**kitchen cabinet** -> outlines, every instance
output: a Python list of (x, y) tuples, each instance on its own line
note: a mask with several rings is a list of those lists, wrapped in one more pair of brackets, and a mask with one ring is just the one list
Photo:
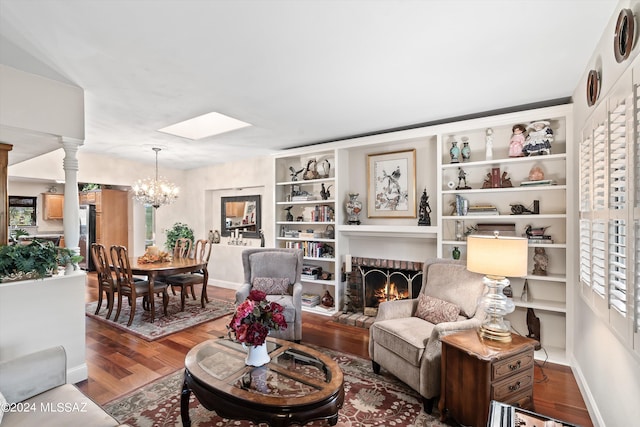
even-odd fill
[(46, 220), (63, 220), (64, 194), (42, 193), (43, 207), (43, 218)]

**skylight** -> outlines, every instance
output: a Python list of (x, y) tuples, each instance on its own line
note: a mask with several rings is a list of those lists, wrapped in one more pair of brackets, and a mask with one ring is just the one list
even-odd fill
[(216, 112), (211, 112), (185, 121), (174, 124), (158, 130), (160, 132), (169, 134), (193, 140), (197, 140), (211, 136), (250, 126), (250, 124)]

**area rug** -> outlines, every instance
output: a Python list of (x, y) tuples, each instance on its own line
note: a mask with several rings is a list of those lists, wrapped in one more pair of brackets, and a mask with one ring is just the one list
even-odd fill
[[(344, 374), (345, 399), (343, 408), (339, 412), (338, 427), (406, 426), (425, 427), (448, 427), (438, 420), (437, 408), (431, 416), (423, 412), (420, 396), (395, 378), (383, 372), (379, 375), (372, 373), (371, 362), (354, 356), (326, 349), (319, 349), (337, 361)], [(104, 409), (120, 421), (134, 427), (162, 427), (182, 425), (180, 415), (180, 395), (184, 372), (181, 370), (162, 378), (139, 389), (128, 395), (104, 405)], [(219, 417), (215, 412), (207, 411), (191, 393), (190, 406), (190, 416), (193, 427), (229, 427), (266, 426), (266, 424), (255, 424), (249, 421), (231, 420)], [(328, 426), (327, 421), (314, 421), (306, 426)]]
[(209, 302), (205, 304), (205, 308), (201, 308), (200, 299), (195, 300), (189, 299), (185, 301), (185, 310), (180, 312), (180, 297), (170, 296), (166, 317), (162, 311), (162, 305), (156, 300), (155, 308), (156, 315), (153, 323), (150, 322), (150, 313), (142, 308), (141, 299), (137, 301), (135, 316), (131, 326), (127, 326), (130, 314), (130, 308), (127, 302), (123, 300), (123, 306), (117, 322), (113, 321), (116, 311), (115, 307), (108, 321), (105, 317), (107, 312), (106, 302), (104, 299), (98, 315), (94, 315), (98, 302), (86, 303), (86, 315), (105, 324), (128, 332), (149, 341), (153, 341), (193, 326), (231, 314), (235, 305), (231, 302), (209, 298)]

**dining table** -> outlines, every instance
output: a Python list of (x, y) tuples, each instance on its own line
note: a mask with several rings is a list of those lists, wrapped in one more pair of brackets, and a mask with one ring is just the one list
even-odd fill
[(141, 275), (146, 276), (149, 284), (149, 303), (150, 307), (151, 323), (155, 321), (155, 307), (153, 295), (154, 283), (158, 278), (179, 274), (202, 271), (203, 275), (203, 282), (201, 294), (201, 307), (205, 308), (205, 303), (209, 302), (207, 294), (208, 273), (206, 260), (187, 258), (174, 258), (170, 261), (160, 262), (140, 262), (137, 257), (129, 257), (132, 275)]

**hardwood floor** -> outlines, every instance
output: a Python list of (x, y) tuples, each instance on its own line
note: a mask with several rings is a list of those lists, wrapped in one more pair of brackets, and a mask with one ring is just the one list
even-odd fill
[[(185, 355), (195, 345), (205, 340), (222, 336), (226, 333), (229, 316), (202, 324), (153, 342), (149, 342), (118, 330), (111, 328), (86, 316), (86, 358), (89, 374), (89, 379), (77, 384), (81, 390), (99, 404), (103, 404), (128, 393), (150, 382), (183, 368)], [(593, 426), (570, 368), (560, 365), (548, 364), (542, 368), (537, 365), (535, 369), (534, 403), (536, 412), (586, 427)], [(303, 343), (310, 343), (348, 353), (368, 359), (368, 330), (333, 322), (330, 317), (304, 312), (303, 317)], [(235, 291), (228, 289), (209, 286), (208, 297), (228, 300), (234, 300)], [(95, 273), (89, 273), (85, 298), (87, 302), (97, 301), (97, 283)]]

